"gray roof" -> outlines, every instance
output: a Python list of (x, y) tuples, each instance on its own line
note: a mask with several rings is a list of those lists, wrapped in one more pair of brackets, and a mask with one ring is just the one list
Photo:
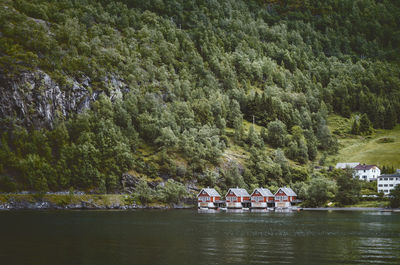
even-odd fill
[(250, 196), (246, 190), (241, 188), (230, 188), (227, 193), (226, 195), (228, 195), (231, 190), (236, 196), (247, 196), (251, 197)]
[(400, 173), (396, 173), (392, 174), (385, 174), (378, 176), (378, 178), (382, 178), (395, 177), (400, 177)]
[(335, 167), (337, 169), (353, 168), (360, 164), (359, 162), (351, 162), (349, 163), (337, 163)]
[(274, 194), (276, 195), (279, 191), (280, 190), (281, 190), (288, 196), (297, 196), (297, 195), (291, 188), (287, 187), (282, 187), (278, 189), (278, 191)]
[(257, 191), (263, 196), (274, 196), (270, 190), (265, 188), (257, 188), (253, 191), (252, 196), (256, 190)]
[(220, 194), (213, 188), (203, 188), (198, 195), (198, 196), (203, 192), (201, 191), (205, 191), (209, 196), (219, 196), (220, 198)]

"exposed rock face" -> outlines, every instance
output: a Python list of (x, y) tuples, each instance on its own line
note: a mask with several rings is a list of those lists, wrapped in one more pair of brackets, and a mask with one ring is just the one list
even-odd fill
[(128, 173), (124, 173), (121, 178), (121, 184), (124, 192), (128, 193), (132, 193), (135, 189), (140, 180), (140, 178), (136, 176), (134, 176)]
[[(78, 80), (67, 78), (67, 85), (62, 87), (52, 79), (49, 75), (39, 70), (35, 72), (25, 72), (15, 77), (8, 77), (0, 72), (0, 118), (13, 117), (17, 122), (27, 126), (40, 127), (51, 127), (57, 118), (65, 118), (72, 113), (80, 113), (86, 109), (90, 108), (91, 103), (99, 98), (100, 94), (106, 93), (103, 91), (95, 91), (91, 94), (91, 82), (90, 78), (84, 76)], [(121, 97), (123, 93), (129, 91), (126, 85), (116, 77), (112, 76), (103, 80), (104, 84), (109, 88), (111, 101)]]

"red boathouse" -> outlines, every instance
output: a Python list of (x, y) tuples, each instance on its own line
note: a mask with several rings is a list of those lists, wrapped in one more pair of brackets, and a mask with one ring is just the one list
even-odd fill
[(198, 208), (208, 208), (210, 209), (217, 208), (217, 201), (218, 203), (221, 199), (221, 197), (219, 193), (213, 188), (203, 188), (198, 195)]
[(277, 192), (275, 194), (275, 199), (274, 197), (275, 203), (275, 207), (278, 208), (290, 208), (293, 203), (297, 202), (297, 195), (292, 189), (287, 187), (282, 187), (284, 188), (279, 188)]
[(273, 207), (274, 205), (274, 196), (269, 189), (263, 188), (256, 188), (251, 195), (251, 207), (254, 208), (260, 208), (264, 209), (268, 207), (268, 206)]
[(248, 192), (244, 189), (240, 188), (230, 188), (227, 193), (225, 197), (226, 197), (226, 204), (227, 208), (235, 209), (248, 208), (249, 208), (251, 203), (250, 198), (251, 197)]

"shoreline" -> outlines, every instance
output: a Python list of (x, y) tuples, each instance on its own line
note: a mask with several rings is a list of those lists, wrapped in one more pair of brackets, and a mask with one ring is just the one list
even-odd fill
[(134, 210), (169, 210), (190, 209), (196, 209), (192, 206), (182, 205), (151, 205), (153, 206), (145, 205), (121, 205), (101, 206), (88, 204), (84, 202), (80, 204), (73, 204), (64, 206), (60, 206), (46, 202), (29, 203), (23, 202), (22, 203), (14, 204), (6, 203), (0, 204), (0, 212), (3, 211), (34, 210), (32, 211), (40, 210), (58, 210), (62, 211), (75, 210), (86, 210), (90, 211), (101, 210), (119, 210), (123, 211)]
[(171, 204), (160, 202), (151, 203), (143, 205), (132, 200), (128, 194), (48, 194), (38, 197), (37, 194), (0, 194), (0, 211), (15, 210), (124, 210), (147, 209), (158, 209), (162, 210), (169, 209), (191, 209), (195, 207), (187, 203)]
[[(169, 205), (138, 205), (134, 204), (130, 205), (97, 205), (87, 202), (83, 202), (76, 204), (71, 204), (63, 206), (58, 205), (44, 201), (44, 202), (25, 202), (9, 203), (0, 203), (0, 212), (3, 211), (34, 210), (32, 211), (41, 210), (58, 210), (62, 211), (75, 210), (87, 210), (91, 211), (102, 210), (108, 211), (109, 210), (125, 211), (134, 210), (198, 210), (196, 206), (192, 205), (175, 205), (177, 204)], [(364, 211), (375, 212), (391, 212), (400, 213), (400, 208), (394, 208), (396, 209), (389, 208), (367, 207), (338, 207), (326, 208), (319, 207), (315, 208), (304, 208), (290, 209), (291, 212), (310, 211), (347, 211), (360, 212)], [(245, 212), (255, 212), (257, 211), (242, 211)], [(273, 210), (269, 210), (269, 212), (277, 212)]]
[(301, 210), (306, 211), (372, 211), (391, 212), (400, 212), (400, 209), (385, 208), (373, 207), (338, 207), (324, 208), (319, 207), (315, 208), (301, 208)]
[[(37, 194), (4, 194), (0, 194), (0, 211), (15, 210), (128, 210), (151, 209), (165, 210), (176, 209), (191, 209), (196, 210), (198, 206), (191, 201), (188, 201), (176, 204), (173, 203), (169, 204), (161, 202), (148, 203), (143, 205), (135, 201), (131, 201), (129, 194), (48, 194), (38, 197)], [(353, 207), (318, 207), (314, 208), (304, 207), (298, 207), (291, 211), (359, 211), (394, 212), (400, 212), (400, 209), (394, 209), (386, 207)]]

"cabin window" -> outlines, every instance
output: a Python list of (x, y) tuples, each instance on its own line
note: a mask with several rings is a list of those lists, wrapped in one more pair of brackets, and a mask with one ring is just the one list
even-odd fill
[(235, 197), (227, 197), (227, 201), (229, 202), (233, 202), (237, 200), (236, 199)]
[(258, 202), (262, 202), (263, 201), (263, 197), (257, 196), (253, 198), (256, 200), (254, 201)]
[(288, 196), (283, 196), (283, 200), (288, 200)]
[(200, 197), (200, 201), (205, 202), (210, 200), (210, 197), (202, 196)]

